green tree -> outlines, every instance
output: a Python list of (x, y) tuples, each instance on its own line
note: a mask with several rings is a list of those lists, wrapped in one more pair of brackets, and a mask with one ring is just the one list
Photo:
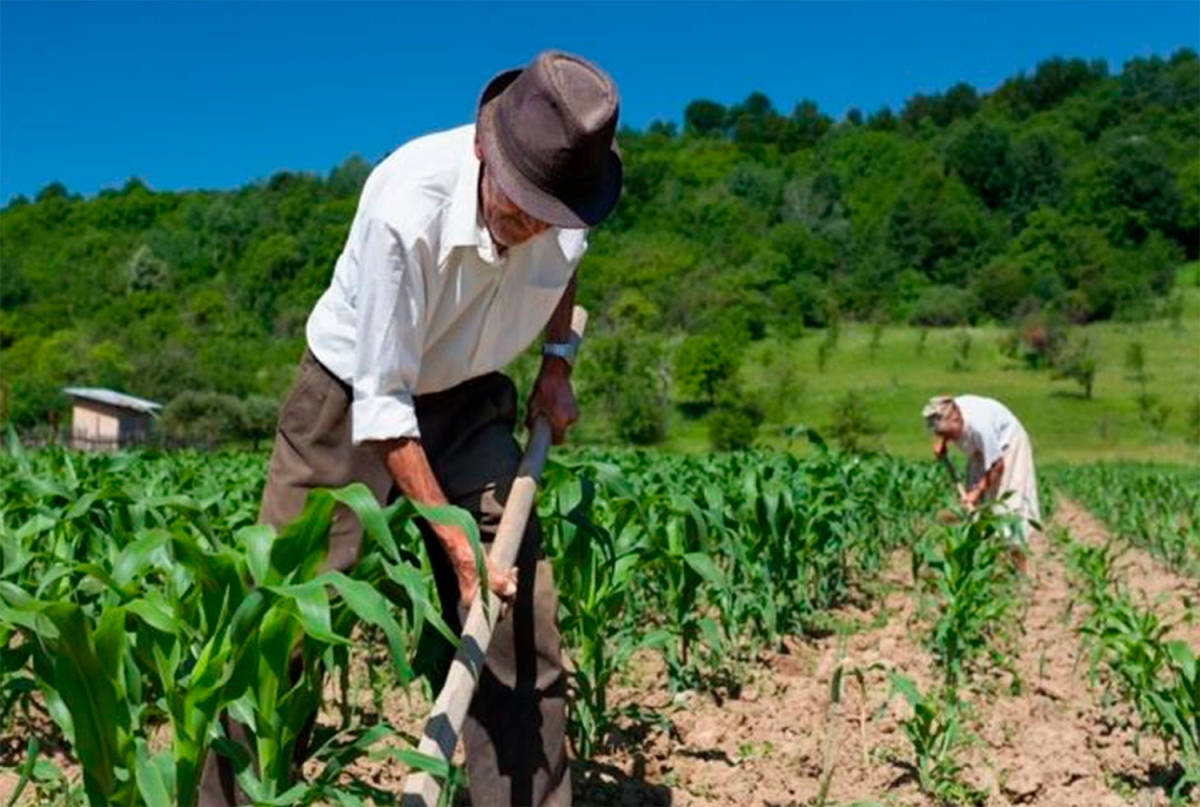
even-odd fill
[(1012, 170), (1012, 207), (1016, 229), (1023, 227), (1031, 213), (1039, 207), (1058, 207), (1064, 199), (1065, 185), (1062, 162), (1052, 139), (1041, 133), (1035, 133), (1019, 139), (1013, 148), (1011, 160)]
[(690, 134), (702, 137), (722, 133), (726, 124), (727, 114), (725, 107), (717, 102), (701, 99), (689, 103), (684, 111), (685, 131)]
[(677, 391), (682, 400), (707, 404), (713, 404), (724, 388), (733, 382), (740, 362), (740, 347), (714, 336), (692, 336), (685, 339), (677, 352), (674, 364), (674, 375)]
[(166, 262), (157, 257), (148, 245), (142, 244), (132, 255), (126, 265), (127, 279), (127, 286), (130, 291), (152, 291), (161, 287), (166, 283), (168, 275), (168, 268)]
[(960, 134), (951, 141), (946, 157), (947, 167), (959, 175), (968, 188), (978, 195), (989, 208), (996, 209), (1007, 206), (1014, 191), (1015, 177), (1010, 136), (1003, 130), (981, 121), (974, 121)]
[(834, 402), (831, 411), (832, 419), (828, 427), (828, 432), (843, 450), (852, 453), (865, 453), (879, 450), (881, 446), (880, 436), (887, 430), (883, 425), (871, 417), (865, 398), (859, 391), (849, 391)]
[(1068, 379), (1077, 383), (1082, 387), (1085, 398), (1091, 399), (1093, 395), (1097, 364), (1096, 355), (1087, 336), (1069, 345), (1054, 361), (1052, 379)]

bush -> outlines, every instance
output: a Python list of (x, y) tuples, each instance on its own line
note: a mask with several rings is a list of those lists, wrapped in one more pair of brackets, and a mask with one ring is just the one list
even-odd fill
[(173, 398), (163, 409), (160, 424), (170, 439), (211, 447), (240, 437), (246, 432), (247, 414), (245, 404), (235, 396), (213, 392), (186, 391)]
[(617, 435), (621, 440), (638, 445), (651, 445), (660, 443), (665, 439), (667, 431), (664, 405), (661, 397), (651, 385), (643, 383), (624, 386), (612, 410), (612, 421)]
[(661, 340), (640, 332), (630, 325), (617, 333), (596, 333), (589, 341), (587, 362), (580, 366), (578, 381), (582, 403), (597, 398), (603, 403), (618, 439), (640, 445), (656, 444), (665, 439), (667, 430), (666, 416), (665, 373)]
[(829, 433), (843, 450), (852, 453), (864, 453), (880, 450), (881, 444), (878, 437), (884, 433), (885, 427), (870, 417), (865, 400), (860, 393), (851, 390), (835, 402), (831, 413), (833, 419), (829, 427)]
[(1187, 415), (1185, 438), (1186, 442), (1192, 445), (1200, 445), (1200, 396), (1194, 397), (1188, 408)]
[(251, 395), (244, 402), (244, 416), (239, 431), (239, 436), (252, 441), (256, 450), (260, 440), (270, 438), (273, 434), (277, 423), (280, 403), (273, 398), (260, 395)]
[(908, 318), (909, 324), (933, 327), (949, 327), (973, 324), (979, 314), (980, 304), (978, 296), (972, 291), (952, 286), (940, 285), (924, 289), (914, 304)]
[(1076, 382), (1082, 387), (1086, 398), (1091, 399), (1093, 395), (1094, 383), (1096, 372), (1096, 360), (1089, 338), (1085, 336), (1077, 342), (1066, 349), (1055, 359), (1052, 379), (1068, 379)]
[(713, 449), (719, 451), (743, 450), (752, 447), (763, 418), (762, 410), (755, 403), (727, 401), (720, 404), (710, 415), (708, 421), (710, 443)]
[(1039, 312), (1025, 317), (1016, 327), (1008, 343), (1008, 354), (1014, 358), (1021, 358), (1029, 368), (1035, 370), (1054, 366), (1067, 341), (1067, 328), (1056, 315)]

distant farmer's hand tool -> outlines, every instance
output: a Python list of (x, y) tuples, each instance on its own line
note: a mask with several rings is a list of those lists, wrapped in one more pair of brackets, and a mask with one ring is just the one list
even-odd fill
[(954, 484), (960, 500), (966, 497), (966, 490), (964, 486), (960, 481), (955, 466), (948, 456), (948, 452), (943, 451), (939, 456), (939, 460), (946, 469), (953, 484)]
[[(445, 681), (428, 718), (417, 751), (440, 762), (448, 762), (453, 755), (464, 720), (477, 686), (501, 606), (500, 600), (485, 586), (481, 585), (465, 622), (460, 645)], [(539, 416), (533, 425), (525, 453), (510, 491), (489, 556), (494, 567), (501, 572), (508, 570), (515, 562), (533, 505), (538, 483), (551, 443), (551, 427), (544, 416)], [(426, 771), (415, 771), (406, 778), (401, 803), (404, 807), (437, 807), (442, 784)], [(577, 348), (582, 338), (587, 320), (587, 312), (577, 305), (573, 311), (571, 343)]]

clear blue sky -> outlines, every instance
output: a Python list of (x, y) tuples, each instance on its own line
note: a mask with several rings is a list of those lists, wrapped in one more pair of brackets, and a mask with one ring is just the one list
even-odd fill
[(583, 53), (606, 67), (621, 87), (624, 122), (640, 129), (657, 118), (679, 121), (686, 103), (703, 96), (729, 105), (759, 89), (784, 113), (803, 97), (838, 117), (854, 104), (868, 113), (886, 102), (897, 109), (911, 93), (941, 90), (962, 79), (984, 90), (1052, 55), (1107, 59), (1114, 73), (1128, 57), (1170, 53), (1181, 45), (1200, 49), (1200, 2), (716, 3), (436, 3), (81, 3), (0, 1), (0, 204), (17, 194), (31, 196), (50, 181), (63, 181), (71, 191), (91, 194), (137, 175), (156, 189), (233, 188), (283, 169), (326, 172), (353, 152), (375, 161), (407, 138), (471, 120), (478, 90), (495, 71), (526, 63), (540, 48), (557, 47)]

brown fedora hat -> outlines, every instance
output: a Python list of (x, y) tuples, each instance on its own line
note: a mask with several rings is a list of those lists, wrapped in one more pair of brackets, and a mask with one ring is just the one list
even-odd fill
[(581, 57), (559, 51), (544, 51), (527, 68), (501, 72), (487, 84), (478, 103), (477, 134), (488, 170), (492, 172), (504, 193), (528, 214), (551, 225), (566, 228), (588, 228), (602, 221), (615, 206), (622, 187), (622, 162), (614, 139), (619, 104), (616, 89), (610, 77), (597, 66)]

